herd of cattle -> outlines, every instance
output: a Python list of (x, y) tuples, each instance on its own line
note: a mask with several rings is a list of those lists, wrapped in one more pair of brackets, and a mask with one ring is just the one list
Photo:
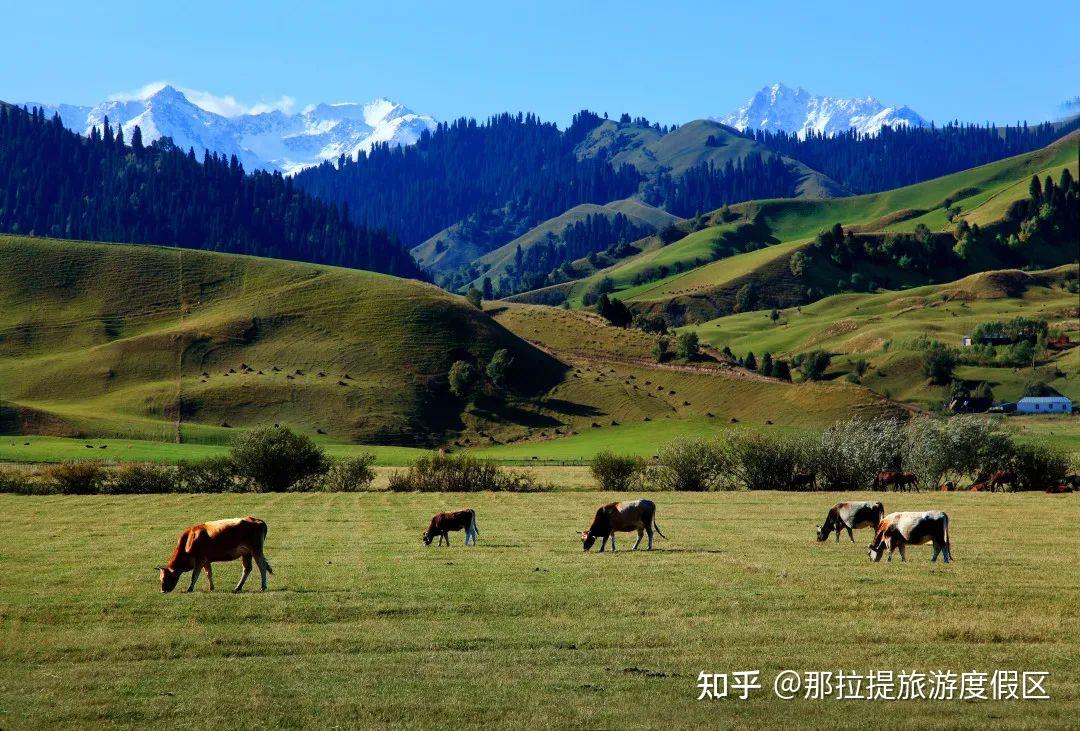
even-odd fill
[[(241, 591), (254, 563), (259, 567), (262, 591), (267, 589), (267, 575), (273, 572), (263, 550), (268, 527), (264, 521), (250, 517), (211, 521), (189, 527), (181, 533), (168, 564), (159, 567), (161, 592), (172, 592), (184, 572), (193, 572), (187, 592), (193, 591), (201, 571), (205, 569), (210, 591), (214, 590), (211, 563), (241, 559), (243, 568), (240, 579), (233, 591)], [(853, 530), (870, 527), (877, 530), (868, 548), (871, 561), (879, 561), (887, 549), (890, 562), (894, 552), (899, 551), (901, 560), (906, 560), (905, 546), (933, 543), (932, 562), (941, 554), (946, 564), (951, 561), (948, 516), (942, 511), (898, 512), (886, 515), (881, 502), (841, 502), (831, 508), (824, 522), (817, 530), (817, 540), (823, 542), (835, 531), (837, 543), (844, 530), (854, 544)], [(644, 535), (648, 535), (648, 550), (653, 548), (653, 532), (666, 539), (656, 521), (656, 505), (649, 499), (609, 503), (598, 509), (589, 528), (581, 533), (583, 548), (588, 552), (599, 538), (602, 553), (610, 539), (612, 551), (616, 551), (615, 534), (619, 532), (638, 532), (633, 550), (638, 549)], [(449, 532), (465, 531), (465, 545), (474, 544), (479, 533), (474, 509), (436, 513), (422, 537), (424, 545), (430, 545), (436, 536), (449, 547)]]

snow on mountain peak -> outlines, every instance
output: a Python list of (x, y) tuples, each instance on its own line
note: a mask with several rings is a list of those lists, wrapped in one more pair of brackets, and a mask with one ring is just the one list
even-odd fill
[(424, 130), (433, 130), (437, 124), (431, 116), (418, 114), (391, 100), (378, 98), (366, 104), (347, 102), (311, 105), (298, 114), (290, 113), (294, 101), (288, 96), (272, 104), (243, 105), (231, 96), (219, 96), (162, 82), (154, 82), (132, 92), (111, 95), (106, 101), (91, 107), (83, 106), (28, 103), (30, 107), (41, 107), (47, 115), (59, 114), (65, 127), (86, 135), (94, 127), (100, 127), (107, 116), (114, 127), (122, 126), (128, 139), (133, 128), (139, 126), (146, 144), (166, 135), (179, 147), (236, 155), (247, 170), (261, 169), (291, 174), (327, 160), (335, 160), (342, 154), (353, 156), (360, 150), (368, 150), (376, 143), (407, 145), (415, 143)]
[(803, 137), (810, 131), (831, 135), (854, 129), (863, 134), (877, 134), (883, 126), (926, 125), (927, 121), (907, 106), (899, 107), (886, 106), (871, 96), (849, 99), (814, 95), (801, 87), (791, 88), (779, 82), (763, 88), (735, 111), (717, 120), (742, 131), (749, 129), (794, 132)]

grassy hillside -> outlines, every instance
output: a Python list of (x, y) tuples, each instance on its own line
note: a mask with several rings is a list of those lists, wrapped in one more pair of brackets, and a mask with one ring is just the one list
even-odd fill
[[(477, 265), (488, 277), (497, 282), (508, 266), (512, 265), (518, 246), (524, 251), (551, 234), (557, 236), (568, 226), (584, 220), (591, 215), (603, 215), (610, 218), (621, 212), (635, 225), (655, 231), (681, 219), (667, 212), (634, 199), (624, 199), (603, 205), (587, 204), (576, 206), (559, 216), (549, 219), (508, 243), (477, 258)], [(475, 284), (479, 284), (483, 277), (476, 279)]]
[[(651, 127), (607, 120), (591, 131), (579, 145), (577, 151), (578, 157), (604, 156), (616, 165), (629, 163), (648, 177), (665, 171), (676, 177), (692, 167), (705, 163), (721, 166), (730, 161), (740, 160), (755, 152), (767, 158), (775, 154), (762, 145), (741, 135), (722, 124), (709, 120), (693, 120), (665, 134)], [(829, 197), (847, 194), (842, 186), (798, 161), (787, 159), (788, 164), (798, 176), (798, 197), (813, 198)], [(707, 142), (711, 136), (713, 143)]]
[[(928, 385), (921, 371), (920, 338), (929, 338), (959, 348), (962, 338), (982, 322), (1005, 321), (1020, 316), (1047, 320), (1051, 327), (1069, 335), (1074, 342), (1080, 341), (1079, 296), (1068, 288), (1070, 279), (1075, 281), (1076, 267), (1072, 265), (1048, 271), (1027, 273), (1015, 270), (981, 273), (948, 284), (925, 286), (897, 292), (836, 295), (799, 308), (785, 309), (775, 324), (767, 311), (745, 312), (691, 327), (703, 341), (717, 347), (729, 346), (736, 355), (771, 353), (787, 356), (812, 350), (825, 350), (834, 354), (833, 377), (851, 373), (855, 359), (866, 359), (870, 368), (860, 382), (882, 394), (930, 407), (940, 404), (948, 396), (946, 387)], [(1042, 381), (1074, 400), (1080, 400), (1080, 347), (1053, 353), (1033, 368), (959, 366), (955, 376), (973, 384), (987, 382), (999, 400), (1016, 400), (1029, 380)]]
[[(837, 223), (861, 233), (912, 231), (921, 223), (936, 231), (948, 230), (945, 201), (960, 209), (959, 217), (983, 225), (998, 220), (1011, 202), (1027, 197), (1027, 183), (1033, 174), (1058, 176), (1067, 166), (1075, 177), (1080, 171), (1077, 160), (1080, 134), (1075, 133), (1044, 149), (897, 190), (862, 196), (816, 200), (795, 199), (755, 201), (730, 207), (735, 220), (724, 222), (716, 212), (707, 220), (708, 226), (663, 249), (645, 251), (564, 288), (572, 304), (580, 304), (582, 294), (606, 277), (615, 282), (616, 296), (647, 309), (667, 309), (689, 314), (697, 321), (730, 312), (737, 287), (750, 281), (758, 284), (780, 302), (795, 302), (804, 297), (807, 286), (825, 286), (851, 274), (825, 263), (797, 282), (787, 270), (788, 258), (820, 231)], [(866, 279), (891, 287), (903, 287), (926, 283), (926, 276), (885, 267), (866, 266)], [(634, 282), (644, 272), (664, 264), (671, 272), (642, 284)], [(970, 265), (976, 269), (1000, 268), (1002, 264), (978, 253)], [(711, 260), (715, 242), (728, 242), (727, 252), (760, 248)], [(957, 270), (956, 277), (969, 273)]]
[[(464, 301), (430, 285), (365, 272), (167, 248), (104, 245), (0, 236), (0, 394), (7, 431), (222, 442), (233, 427), (285, 422), (306, 432), (342, 440), (387, 443), (427, 443), (461, 429), (460, 407), (440, 383), (453, 360), (475, 358), (485, 363), (496, 348), (509, 348), (540, 392), (563, 377), (561, 364), (527, 345)], [(506, 421), (506, 414), (492, 413), (492, 422)]]

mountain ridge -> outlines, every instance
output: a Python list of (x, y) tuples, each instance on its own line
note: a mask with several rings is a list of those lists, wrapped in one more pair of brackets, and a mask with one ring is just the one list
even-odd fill
[(808, 132), (832, 136), (853, 129), (863, 134), (875, 135), (885, 126), (926, 126), (929, 122), (909, 107), (886, 106), (873, 97), (847, 98), (815, 95), (800, 87), (790, 88), (779, 82), (762, 88), (736, 110), (725, 116), (713, 119), (743, 132), (748, 129), (793, 132), (804, 138)]
[(150, 87), (135, 95), (116, 98), (90, 106), (29, 102), (22, 106), (42, 108), (48, 118), (57, 113), (65, 127), (86, 136), (95, 127), (101, 128), (106, 117), (114, 127), (120, 126), (129, 140), (135, 126), (139, 126), (146, 144), (167, 135), (182, 149), (193, 148), (200, 153), (205, 150), (237, 156), (246, 169), (291, 174), (345, 154), (354, 158), (358, 151), (371, 149), (374, 144), (386, 142), (395, 145), (412, 145), (424, 131), (434, 129), (436, 122), (432, 116), (417, 113), (401, 104), (385, 98), (377, 98), (366, 104), (347, 102), (314, 104), (295, 114), (276, 109), (266, 110), (254, 109), (231, 115), (218, 113), (190, 98), (188, 93), (170, 84)]

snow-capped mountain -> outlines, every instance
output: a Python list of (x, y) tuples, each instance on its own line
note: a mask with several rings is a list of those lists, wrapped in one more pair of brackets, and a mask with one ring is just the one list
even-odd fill
[(801, 87), (793, 89), (778, 83), (763, 88), (734, 112), (716, 120), (742, 131), (748, 128), (772, 131), (796, 132), (803, 138), (809, 130), (830, 135), (846, 131), (852, 128), (863, 134), (877, 134), (885, 124), (893, 127), (904, 125), (925, 126), (928, 122), (907, 106), (899, 107), (886, 106), (872, 97), (849, 99), (813, 95)]
[(133, 97), (112, 100), (90, 107), (29, 102), (26, 107), (42, 107), (48, 117), (57, 112), (66, 128), (88, 135), (93, 127), (101, 127), (106, 116), (113, 127), (121, 126), (129, 142), (134, 127), (139, 125), (145, 144), (167, 135), (182, 149), (193, 148), (200, 157), (204, 149), (237, 156), (247, 171), (262, 169), (290, 174), (326, 160), (335, 160), (342, 154), (352, 157), (378, 142), (406, 145), (415, 143), (423, 131), (434, 129), (436, 122), (432, 117), (415, 113), (404, 106), (386, 99), (377, 99), (367, 104), (341, 103), (312, 105), (296, 115), (277, 110), (242, 113), (226, 116), (196, 104), (182, 91), (170, 85), (156, 85)]

